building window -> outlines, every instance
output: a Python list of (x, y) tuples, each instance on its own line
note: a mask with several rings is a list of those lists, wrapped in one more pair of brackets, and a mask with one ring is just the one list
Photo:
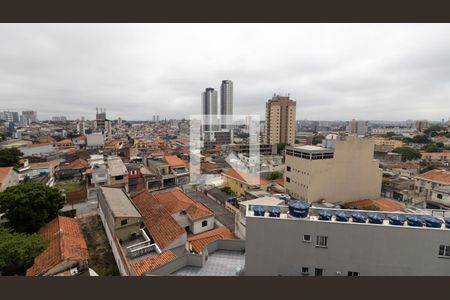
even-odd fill
[(115, 176), (115, 180), (123, 180), (124, 176), (122, 175), (118, 176)]
[(323, 269), (319, 268), (315, 268), (315, 276), (323, 276)]
[(450, 259), (450, 245), (440, 245), (439, 250), (439, 256), (442, 257), (449, 257)]
[(126, 220), (121, 220), (121, 226), (127, 225), (127, 220), (125, 219)]
[(319, 247), (327, 247), (327, 236), (317, 236), (316, 239), (316, 246)]
[(290, 177), (286, 177), (286, 182), (291, 182), (290, 179)]
[(359, 276), (359, 272), (348, 271), (348, 276)]
[(303, 241), (306, 242), (311, 242), (311, 236), (309, 235), (303, 235)]
[(289, 166), (287, 166), (287, 171), (291, 171), (291, 167)]
[(302, 267), (302, 273), (301, 271), (302, 275), (309, 275), (309, 268), (307, 267)]
[(205, 221), (202, 221), (202, 227), (206, 227), (208, 223), (207, 224), (207, 220), (203, 220)]
[(241, 183), (240, 185), (241, 189), (243, 186)]
[(439, 199), (442, 199), (443, 197), (443, 195), (441, 194), (437, 194), (437, 198)]

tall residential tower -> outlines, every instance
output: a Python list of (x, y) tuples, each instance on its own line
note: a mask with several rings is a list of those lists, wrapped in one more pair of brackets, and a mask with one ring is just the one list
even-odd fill
[(206, 88), (202, 95), (202, 113), (203, 117), (204, 127), (203, 127), (205, 131), (217, 131), (219, 126), (218, 117), (218, 106), (217, 91), (214, 90), (214, 88)]
[(230, 125), (233, 121), (231, 116), (233, 115), (233, 82), (230, 80), (223, 80), (221, 85), (220, 92), (220, 106), (221, 124), (221, 128), (230, 128), (231, 126)]
[(292, 100), (287, 96), (274, 95), (272, 99), (269, 99), (266, 105), (266, 122), (265, 126), (266, 130), (266, 142), (269, 144), (276, 144), (283, 143), (291, 145), (295, 144), (296, 118), (296, 102)]

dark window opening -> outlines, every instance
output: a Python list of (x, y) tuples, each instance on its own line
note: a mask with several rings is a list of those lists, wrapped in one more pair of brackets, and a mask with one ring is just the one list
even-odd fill
[(208, 225), (207, 220), (203, 220), (205, 221), (202, 221), (202, 227), (206, 227)]
[(121, 226), (127, 225), (127, 220), (125, 219), (126, 220), (121, 220)]

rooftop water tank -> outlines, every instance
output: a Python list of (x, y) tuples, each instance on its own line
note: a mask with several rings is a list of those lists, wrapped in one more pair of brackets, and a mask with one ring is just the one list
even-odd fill
[(391, 215), (387, 218), (389, 218), (389, 223), (392, 225), (396, 225), (403, 226), (406, 220), (405, 216), (401, 215), (393, 214), (395, 215)]
[(417, 216), (413, 216), (408, 216), (407, 219), (407, 223), (409, 226), (422, 227), (423, 225), (423, 219)]
[(257, 206), (253, 207), (254, 216), (264, 216), (265, 212), (265, 211), (264, 207), (260, 206)]
[(270, 207), (268, 211), (269, 213), (269, 217), (280, 217), (280, 215), (281, 211), (279, 207)]
[(376, 213), (369, 213), (368, 215), (369, 223), (374, 224), (382, 224), (384, 219), (384, 215)]
[(425, 218), (425, 223), (426, 227), (437, 228), (441, 228), (443, 222), (442, 221), (442, 220), (437, 218), (433, 216), (430, 216)]
[(353, 213), (352, 214), (352, 221), (358, 223), (365, 223), (367, 219), (367, 216), (364, 214), (360, 212), (355, 212)]
[(319, 213), (319, 220), (330, 221), (332, 216), (332, 213), (330, 211), (324, 210)]
[(444, 219), (446, 228), (449, 228), (450, 230), (450, 218), (446, 218)]
[(290, 200), (288, 203), (289, 214), (294, 217), (297, 218), (305, 218), (308, 214), (310, 205), (308, 202), (300, 200)]
[(335, 214), (336, 217), (336, 221), (343, 222), (347, 222), (349, 217), (349, 216), (346, 212), (342, 211), (340, 211)]

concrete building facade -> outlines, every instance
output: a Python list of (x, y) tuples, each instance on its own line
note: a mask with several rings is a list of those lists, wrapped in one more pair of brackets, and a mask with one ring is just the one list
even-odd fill
[[(312, 213), (310, 208), (309, 216), (302, 218), (295, 218), (283, 212), (283, 207), (280, 217), (269, 217), (267, 213), (263, 216), (254, 216), (251, 211), (247, 212), (246, 225), (246, 247), (245, 270), (245, 276), (450, 276), (450, 229), (443, 224), (438, 228), (433, 228), (422, 226), (416, 227), (405, 224), (399, 225), (392, 225), (385, 219), (382, 224), (372, 224), (367, 221), (360, 223), (351, 221), (345, 222), (337, 222), (334, 216), (328, 221), (322, 221), (318, 219), (317, 214), (318, 210)], [(341, 210), (330, 211), (334, 214)]]
[(308, 146), (290, 147), (286, 149), (284, 180), (287, 193), (295, 198), (315, 202), (324, 201), (338, 204), (363, 199), (372, 199), (380, 197), (382, 181), (382, 171), (379, 167), (379, 162), (373, 159), (374, 145), (372, 140), (359, 138), (352, 136), (345, 136), (329, 135), (323, 142), (324, 147)]
[(220, 106), (221, 124), (221, 128), (229, 128), (233, 127), (230, 124), (232, 120), (233, 110), (233, 82), (230, 80), (223, 80), (220, 89)]

